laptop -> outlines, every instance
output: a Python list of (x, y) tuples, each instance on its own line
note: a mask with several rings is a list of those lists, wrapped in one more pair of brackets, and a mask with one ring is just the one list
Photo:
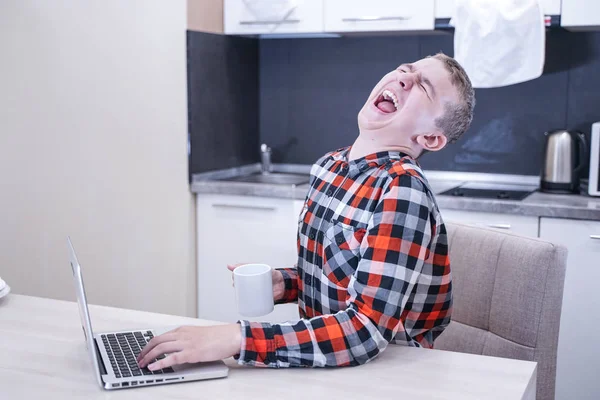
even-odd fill
[[(81, 321), (87, 348), (94, 370), (97, 381), (103, 388), (108, 390), (202, 380), (227, 377), (229, 368), (221, 361), (193, 364), (184, 364), (153, 371), (138, 367), (136, 359), (142, 349), (148, 341), (158, 334), (165, 332), (164, 330), (146, 328), (137, 330), (99, 333), (94, 334), (88, 309), (82, 274), (81, 266), (78, 261), (70, 237), (68, 242), (70, 261), (74, 279)], [(166, 354), (158, 357), (157, 359), (165, 358)]]

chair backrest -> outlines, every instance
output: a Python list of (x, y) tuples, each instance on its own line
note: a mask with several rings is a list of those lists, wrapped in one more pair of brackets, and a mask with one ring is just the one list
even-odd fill
[(435, 348), (446, 350), (533, 361), (538, 362), (537, 377), (537, 400), (554, 399), (556, 371), (556, 359), (567, 252), (566, 247), (535, 239), (478, 227), (447, 222), (454, 299), (451, 323), (435, 342)]

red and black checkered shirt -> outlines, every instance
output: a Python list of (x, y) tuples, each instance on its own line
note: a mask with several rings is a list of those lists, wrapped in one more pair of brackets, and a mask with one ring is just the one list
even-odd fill
[(389, 343), (431, 348), (436, 338), (450, 322), (452, 302), (452, 285), (446, 230), (429, 184), (416, 160), (399, 152), (382, 152), (348, 162), (349, 147), (328, 154), (320, 159), (311, 169), (310, 187), (298, 222), (298, 268), (282, 269), (286, 290), (283, 302), (298, 302), (301, 321), (277, 324), (241, 321), (243, 340), (241, 351), (237, 357), (238, 363), (274, 367), (303, 366), (320, 367), (364, 364), (382, 352)]

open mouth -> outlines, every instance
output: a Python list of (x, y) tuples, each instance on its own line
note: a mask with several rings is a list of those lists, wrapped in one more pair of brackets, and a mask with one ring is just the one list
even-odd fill
[(382, 93), (375, 101), (374, 105), (381, 111), (385, 113), (392, 113), (398, 110), (399, 106), (398, 100), (395, 94), (389, 90), (385, 89)]

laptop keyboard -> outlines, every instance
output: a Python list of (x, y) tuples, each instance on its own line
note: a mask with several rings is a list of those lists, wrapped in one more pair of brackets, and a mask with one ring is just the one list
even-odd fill
[[(103, 335), (101, 336), (104, 346), (108, 354), (112, 369), (117, 378), (126, 377), (148, 375), (157, 375), (175, 372), (171, 367), (164, 368), (160, 370), (151, 371), (146, 367), (140, 369), (136, 360), (141, 350), (153, 336), (151, 331), (142, 332), (138, 331), (132, 332)], [(163, 354), (155, 360), (163, 359), (167, 356)]]

